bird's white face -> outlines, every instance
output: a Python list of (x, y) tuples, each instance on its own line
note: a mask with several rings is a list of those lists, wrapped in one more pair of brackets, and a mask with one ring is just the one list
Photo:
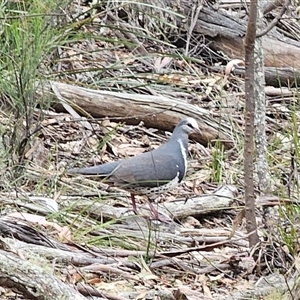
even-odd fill
[(185, 121), (186, 121), (184, 125), (182, 126), (184, 126), (184, 130), (189, 134), (194, 133), (200, 133), (200, 130), (196, 120), (193, 118), (189, 118), (191, 117), (185, 119)]

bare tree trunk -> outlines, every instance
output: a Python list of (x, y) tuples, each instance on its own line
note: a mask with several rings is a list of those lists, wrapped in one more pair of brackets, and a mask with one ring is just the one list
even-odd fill
[(249, 14), (249, 18), (245, 40), (245, 62), (246, 66), (245, 79), (245, 99), (246, 103), (245, 108), (245, 134), (244, 157), (244, 172), (245, 194), (245, 215), (247, 223), (246, 227), (249, 234), (249, 242), (250, 246), (255, 245), (259, 240), (257, 232), (257, 228), (255, 212), (254, 184), (253, 177), (253, 153), (254, 143), (253, 139), (254, 133), (254, 119), (255, 103), (254, 96), (255, 98), (254, 85), (254, 46), (256, 35), (257, 7), (257, 0), (251, 0)]
[[(254, 79), (255, 109), (255, 129), (256, 159), (256, 169), (258, 177), (258, 185), (261, 192), (265, 193), (269, 189), (270, 185), (270, 179), (268, 163), (267, 158), (267, 144), (266, 133), (265, 128), (266, 124), (265, 118), (266, 114), (265, 91), (264, 61), (263, 54), (262, 37), (260, 37), (255, 39), (254, 54)], [(260, 33), (262, 31), (263, 5), (262, 1), (258, 1), (257, 14), (257, 27)]]

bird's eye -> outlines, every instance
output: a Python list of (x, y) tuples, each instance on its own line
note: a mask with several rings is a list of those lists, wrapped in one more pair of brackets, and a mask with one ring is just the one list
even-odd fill
[(194, 127), (191, 123), (187, 123), (187, 126), (193, 129), (194, 129)]

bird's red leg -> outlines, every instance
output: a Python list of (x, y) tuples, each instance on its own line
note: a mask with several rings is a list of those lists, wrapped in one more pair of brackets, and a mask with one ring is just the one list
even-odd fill
[[(172, 221), (172, 219), (160, 213), (159, 212), (149, 200), (149, 204), (150, 210), (151, 210), (153, 214), (155, 219), (163, 223), (171, 223)], [(134, 213), (137, 215), (138, 215), (137, 208), (136, 204), (135, 197), (132, 193), (131, 195), (132, 205)]]
[(153, 212), (155, 219), (163, 223), (166, 223), (167, 224), (172, 222), (172, 219), (167, 216), (164, 215), (160, 213), (159, 212), (149, 200), (149, 206), (151, 211)]
[(136, 215), (138, 214), (136, 204), (135, 197), (132, 193), (131, 196), (132, 203), (133, 211)]
[(158, 211), (150, 201), (149, 202), (149, 206), (151, 211), (153, 212), (155, 219), (159, 220), (159, 212)]

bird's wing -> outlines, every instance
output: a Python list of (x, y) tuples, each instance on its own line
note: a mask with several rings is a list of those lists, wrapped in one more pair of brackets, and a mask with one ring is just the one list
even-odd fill
[(179, 159), (168, 153), (161, 153), (157, 154), (154, 150), (129, 159), (123, 161), (119, 165), (112, 173), (110, 180), (114, 181), (115, 185), (122, 186), (120, 185), (135, 186), (143, 186), (152, 187), (163, 185), (177, 177), (180, 182), (185, 174), (184, 160), (179, 158)]
[(70, 169), (69, 168), (68, 173), (74, 173), (88, 175), (97, 175), (102, 177), (109, 176), (113, 173), (113, 172), (122, 162), (122, 160), (121, 160), (113, 162), (102, 164), (103, 165), (98, 165), (90, 167), (82, 168), (76, 168)]

